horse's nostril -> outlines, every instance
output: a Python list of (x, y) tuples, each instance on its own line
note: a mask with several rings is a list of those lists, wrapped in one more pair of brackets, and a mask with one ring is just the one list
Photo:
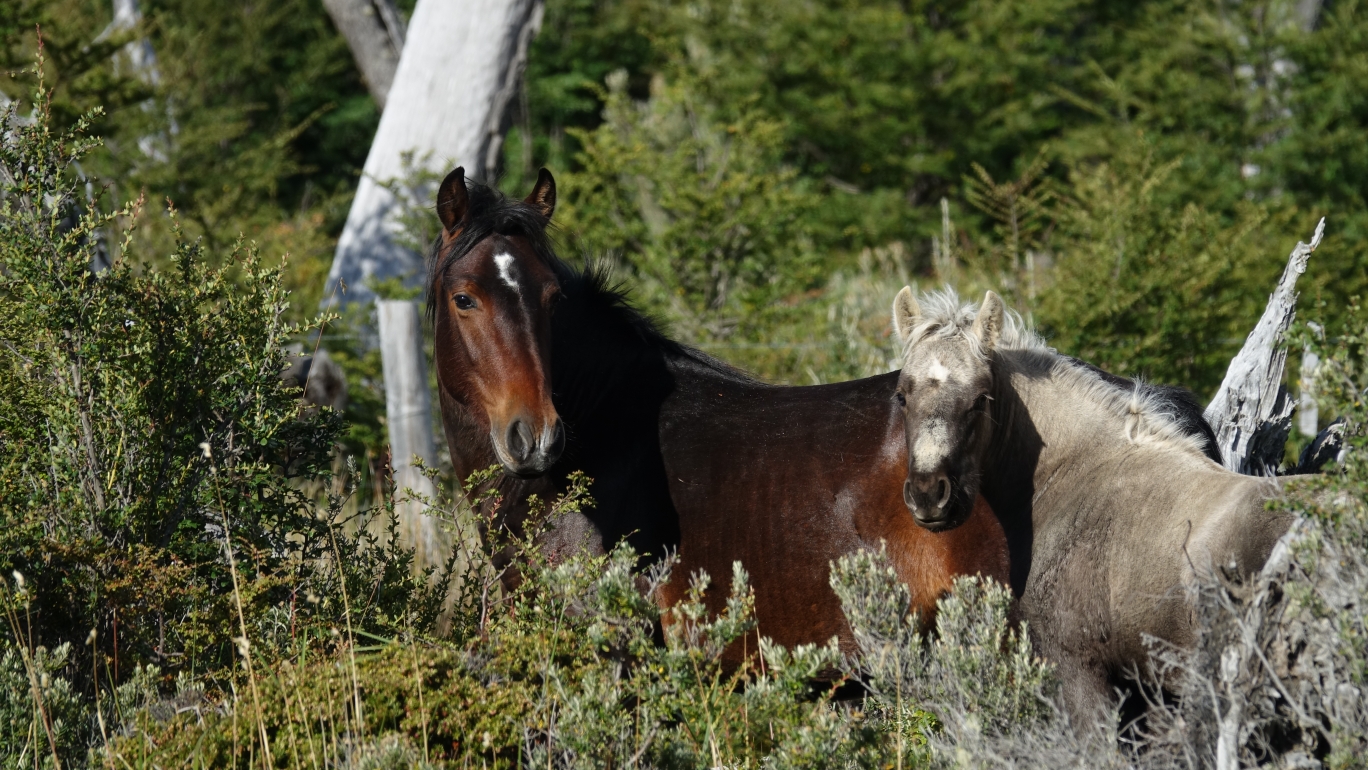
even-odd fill
[(525, 422), (521, 420), (514, 420), (510, 425), (507, 433), (506, 444), (509, 455), (518, 462), (524, 462), (532, 452), (534, 441), (531, 431)]
[(951, 487), (948, 481), (944, 476), (938, 482), (939, 500), (936, 507), (943, 509), (948, 503), (951, 497)]
[(564, 423), (558, 420), (554, 429), (551, 443), (547, 453), (557, 457), (564, 449), (566, 438)]

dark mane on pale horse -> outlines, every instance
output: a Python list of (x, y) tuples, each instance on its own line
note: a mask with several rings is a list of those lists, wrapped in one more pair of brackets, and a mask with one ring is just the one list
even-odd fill
[[(1194, 398), (1180, 390), (1130, 381), (1055, 352), (990, 291), (981, 305), (962, 303), (948, 290), (917, 301), (907, 288), (894, 303), (894, 324), (905, 346), (899, 390), (905, 400), (905, 434), (915, 460), (908, 468), (909, 510), (928, 526), (942, 526), (969, 495), (981, 494), (996, 513), (1013, 551), (1013, 586), (1036, 653), (1056, 664), (1065, 706), (1076, 721), (1112, 717), (1118, 704), (1114, 697), (1148, 675), (1153, 640), (1176, 649), (1193, 649), (1202, 631), (1193, 601), (1198, 583), (1215, 573), (1234, 580), (1259, 570), (1293, 517), (1266, 504), (1282, 494), (1277, 480), (1234, 474), (1216, 461), (1213, 437)], [(1137, 712), (1158, 701), (1148, 697), (1131, 699), (1126, 710)], [(965, 413), (958, 407), (971, 398), (976, 406)]]

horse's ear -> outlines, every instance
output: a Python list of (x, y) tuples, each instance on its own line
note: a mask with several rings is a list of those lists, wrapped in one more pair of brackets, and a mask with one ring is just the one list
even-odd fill
[(446, 176), (439, 187), (437, 195), (437, 214), (447, 232), (455, 232), (465, 219), (468, 212), (468, 192), (465, 184), (463, 167), (457, 167)]
[(550, 171), (544, 167), (539, 170), (537, 181), (532, 191), (524, 202), (538, 210), (548, 221), (552, 218), (556, 203), (556, 187), (554, 179)]
[(893, 305), (892, 314), (894, 331), (900, 341), (905, 343), (912, 330), (920, 320), (920, 308), (910, 287), (906, 286), (896, 295)]
[(1001, 297), (993, 291), (988, 290), (976, 316), (972, 331), (979, 341), (981, 348), (986, 354), (994, 350), (1000, 338), (1004, 324), (1006, 311), (1005, 304)]

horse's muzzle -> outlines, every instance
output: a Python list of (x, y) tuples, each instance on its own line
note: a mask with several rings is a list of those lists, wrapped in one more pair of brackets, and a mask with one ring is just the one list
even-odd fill
[(904, 501), (917, 523), (924, 528), (933, 531), (949, 528), (952, 524), (953, 514), (953, 489), (948, 477), (942, 473), (918, 474), (907, 479), (904, 485)]
[(528, 421), (519, 418), (510, 421), (500, 440), (496, 440), (496, 453), (505, 471), (520, 478), (531, 478), (542, 475), (558, 460), (565, 446), (565, 430), (562, 422), (557, 418), (553, 424), (545, 426), (539, 433), (535, 433)]

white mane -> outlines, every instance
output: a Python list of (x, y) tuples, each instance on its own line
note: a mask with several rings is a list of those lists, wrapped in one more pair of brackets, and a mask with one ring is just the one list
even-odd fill
[[(912, 346), (930, 337), (949, 339), (961, 334), (970, 341), (975, 352), (982, 356), (977, 339), (969, 333), (977, 315), (979, 304), (971, 302), (962, 302), (953, 288), (947, 288), (923, 294), (918, 301), (921, 313), (919, 322), (908, 334), (904, 344), (904, 358)], [(1054, 352), (1039, 335), (1030, 328), (1017, 312), (1009, 309), (1004, 314), (1003, 325), (997, 349), (1012, 349)]]
[[(1013, 370), (1047, 374), (1062, 387), (1070, 390), (1075, 397), (1096, 403), (1115, 413), (1122, 424), (1125, 439), (1131, 444), (1154, 443), (1205, 457), (1202, 439), (1185, 431), (1176, 418), (1174, 408), (1161, 392), (1137, 378), (1131, 388), (1113, 384), (1085, 365), (1059, 354), (1014, 311), (1009, 309), (1004, 313), (1003, 326), (995, 352), (1008, 354), (999, 359)], [(978, 303), (961, 301), (954, 289), (948, 288), (923, 294), (918, 300), (920, 319), (907, 335), (903, 349), (904, 362), (913, 346), (929, 338), (951, 339), (958, 336), (969, 342), (975, 353), (986, 358), (975, 335), (970, 332), (979, 309)]]

